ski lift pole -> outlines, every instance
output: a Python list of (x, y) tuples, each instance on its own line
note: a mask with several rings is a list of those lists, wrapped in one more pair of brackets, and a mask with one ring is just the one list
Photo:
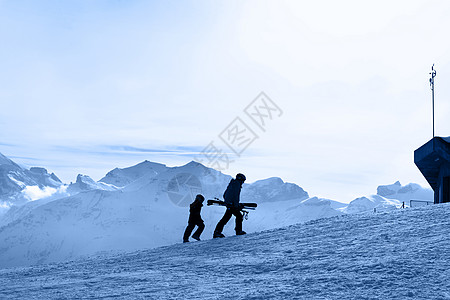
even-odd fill
[(430, 80), (429, 78), (430, 85), (432, 92), (432, 110), (433, 134), (433, 139), (435, 136), (435, 121), (434, 104), (434, 79), (436, 76), (436, 70), (434, 70), (434, 63), (432, 66), (432, 72), (429, 73), (431, 76)]

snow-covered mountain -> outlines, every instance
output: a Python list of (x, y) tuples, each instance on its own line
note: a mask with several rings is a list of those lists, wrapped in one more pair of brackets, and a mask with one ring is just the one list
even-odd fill
[(35, 200), (42, 195), (49, 195), (57, 191), (57, 189), (63, 185), (57, 176), (53, 173), (49, 174), (46, 169), (38, 167), (33, 167), (28, 170), (20, 166), (0, 153), (0, 207), (8, 208), (12, 205), (19, 205), (31, 200)]
[(86, 175), (78, 174), (77, 178), (75, 183), (71, 183), (67, 188), (67, 192), (72, 195), (73, 195), (77, 194), (81, 192), (93, 190), (99, 190), (114, 191), (119, 189), (117, 186), (99, 181), (99, 182), (94, 181), (93, 179)]
[(117, 168), (107, 173), (100, 181), (101, 182), (117, 186), (118, 187), (123, 187), (136, 180), (144, 176), (155, 176), (162, 172), (166, 171), (167, 167), (162, 164), (150, 162), (146, 160), (143, 162), (131, 167), (121, 169)]
[(348, 213), (357, 213), (376, 210), (392, 210), (403, 206), (410, 207), (410, 200), (431, 201), (432, 203), (434, 195), (431, 189), (424, 188), (417, 184), (411, 183), (403, 187), (399, 181), (398, 181), (393, 184), (378, 186), (376, 195), (367, 196), (358, 198), (350, 202), (348, 206), (342, 209), (343, 212)]
[[(188, 207), (197, 193), (202, 193), (208, 199), (221, 196), (232, 177), (193, 161), (183, 166), (170, 168), (159, 164), (145, 162), (126, 169), (126, 172), (114, 171), (116, 179), (121, 178), (131, 182), (120, 188), (103, 181), (97, 182), (86, 176), (78, 175), (77, 182), (68, 186), (67, 190), (72, 196), (55, 200), (41, 199), (10, 210), (0, 221), (0, 260), (0, 266), (24, 265), (71, 259), (84, 255), (90, 255), (103, 251), (122, 252), (178, 243), (187, 223)], [(284, 226), (321, 217), (342, 214), (332, 208), (330, 200), (308, 199), (305, 191), (294, 184), (284, 182), (277, 177), (250, 184), (245, 184), (242, 191), (250, 190), (241, 196), (243, 202), (257, 202), (261, 199), (271, 199), (260, 203), (257, 212), (250, 212), (250, 221), (245, 221), (244, 227), (247, 232), (251, 232)], [(204, 206), (202, 213), (206, 226), (203, 238), (210, 238), (217, 223), (224, 213), (224, 208), (215, 206), (209, 207)], [(223, 232), (227, 235), (234, 235), (234, 224), (231, 220)], [(282, 201), (276, 201), (278, 196)]]
[[(162, 164), (145, 161), (137, 165), (122, 169), (114, 169), (98, 182), (86, 175), (78, 175), (76, 182), (64, 187), (63, 192), (13, 206), (0, 220), (0, 266), (26, 265), (71, 259), (104, 251), (115, 252), (131, 251), (173, 244), (179, 242), (187, 222), (189, 205), (197, 193), (201, 193), (208, 199), (221, 197), (231, 177), (194, 161), (179, 167), (168, 167)], [(335, 201), (310, 196), (302, 188), (292, 183), (287, 183), (275, 177), (244, 184), (240, 201), (258, 203), (257, 211), (249, 213), (249, 220), (244, 222), (244, 229), (249, 233), (295, 224), (321, 218), (368, 211), (382, 207), (390, 210), (401, 205), (400, 200), (387, 198), (377, 195), (355, 199), (349, 205)], [(205, 221), (206, 228), (202, 236), (203, 240), (211, 238), (215, 226), (224, 213), (224, 207), (210, 206), (202, 209), (202, 216)], [(395, 183), (393, 187), (381, 188), (381, 194), (394, 189), (395, 193), (388, 192), (390, 197), (401, 194), (416, 198), (416, 193), (423, 193), (424, 189), (411, 184), (404, 188)], [(25, 174), (32, 173), (39, 174), (41, 183), (52, 176), (42, 170), (21, 170)], [(234, 222), (232, 219), (224, 229), (224, 235), (234, 235)], [(6, 158), (1, 158), (5, 165), (14, 168), (20, 168)], [(18, 194), (23, 195), (31, 186), (26, 186)]]
[(450, 249), (450, 240), (445, 238), (450, 230), (450, 204), (442, 204), (427, 207), (399, 210), (388, 213), (343, 215), (247, 235), (167, 246), (111, 256), (105, 255), (62, 263), (0, 270), (0, 295), (6, 299), (162, 299), (341, 299), (449, 299), (450, 284), (446, 279), (450, 273), (450, 261), (447, 256)]
[(408, 184), (404, 186), (398, 181), (393, 184), (389, 185), (382, 185), (377, 188), (377, 195), (381, 196), (388, 199), (395, 199), (403, 202), (403, 201), (407, 202), (406, 205), (409, 205), (409, 200), (421, 200), (432, 201), (434, 196), (433, 191), (430, 189), (424, 188), (417, 184), (413, 183)]
[(378, 195), (373, 195), (371, 196), (366, 196), (355, 199), (349, 203), (349, 205), (342, 210), (346, 213), (357, 213), (369, 211), (384, 210), (393, 210), (401, 207), (402, 203), (398, 200), (392, 199), (388, 199)]
[(242, 190), (242, 197), (251, 197), (254, 201), (258, 203), (290, 200), (295, 199), (299, 199), (303, 200), (309, 198), (309, 194), (296, 184), (289, 183), (285, 183), (282, 179), (277, 177), (275, 177), (257, 181), (246, 188)]

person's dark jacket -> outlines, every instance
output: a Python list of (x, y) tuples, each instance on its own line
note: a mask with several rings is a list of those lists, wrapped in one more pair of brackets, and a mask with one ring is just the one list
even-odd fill
[(190, 208), (189, 223), (197, 223), (197, 221), (203, 221), (201, 218), (201, 209), (203, 205), (201, 201), (195, 200), (194, 202), (190, 204)]
[(238, 208), (239, 208), (240, 196), (240, 194), (242, 186), (242, 181), (236, 180), (237, 179), (232, 179), (223, 195), (224, 201), (226, 203), (227, 207)]

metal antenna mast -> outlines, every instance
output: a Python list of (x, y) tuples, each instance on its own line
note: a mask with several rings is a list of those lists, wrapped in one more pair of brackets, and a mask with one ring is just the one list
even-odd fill
[(429, 73), (431, 76), (430, 80), (429, 78), (430, 85), (432, 92), (432, 106), (433, 124), (433, 139), (435, 136), (435, 124), (434, 107), (434, 79), (436, 75), (436, 70), (434, 70), (434, 63), (432, 66), (432, 72)]

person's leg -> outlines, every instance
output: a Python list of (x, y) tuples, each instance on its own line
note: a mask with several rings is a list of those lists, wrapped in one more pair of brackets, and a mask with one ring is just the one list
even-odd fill
[(195, 226), (196, 225), (192, 223), (188, 223), (188, 226), (186, 228), (185, 233), (184, 231), (183, 241), (189, 241), (189, 237), (191, 233)]
[(242, 232), (243, 215), (242, 215), (241, 211), (237, 209), (233, 209), (232, 212), (232, 214), (236, 217), (235, 224), (235, 229), (236, 233), (238, 233)]
[(200, 235), (201, 235), (205, 227), (204, 223), (203, 221), (199, 221), (196, 225), (198, 226), (197, 230), (195, 232), (192, 236), (194, 239), (198, 240), (200, 239)]
[(226, 224), (230, 219), (232, 215), (231, 210), (232, 209), (227, 209), (224, 215), (220, 221), (218, 223), (216, 227), (214, 232), (216, 233), (220, 233), (222, 232), (224, 227)]

